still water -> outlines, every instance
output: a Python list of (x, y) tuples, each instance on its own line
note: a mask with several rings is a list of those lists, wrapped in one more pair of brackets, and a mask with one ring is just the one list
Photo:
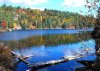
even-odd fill
[[(83, 53), (82, 50), (82, 49), (86, 48), (90, 48), (94, 49), (89, 52), (90, 54), (95, 52), (95, 43), (93, 39), (91, 38), (90, 34), (93, 29), (89, 29), (67, 30), (69, 29), (65, 30), (63, 29), (61, 30), (54, 29), (50, 30), (20, 30), (9, 32), (1, 33), (0, 37), (0, 41), (4, 42), (5, 44), (6, 45), (7, 45), (17, 54), (21, 56), (28, 56), (32, 55), (33, 56), (29, 58), (26, 60), (32, 64), (35, 64), (41, 62), (45, 62), (47, 61), (60, 59), (65, 56), (75, 56), (76, 53), (81, 53), (79, 54)], [(75, 71), (75, 69), (82, 67), (84, 67), (85, 66), (79, 63), (74, 60), (73, 60), (71, 61), (70, 61), (63, 63), (51, 66), (36, 70), (37, 71)], [(16, 71), (25, 71), (30, 68), (25, 65), (24, 63), (20, 62), (16, 67)], [(94, 60), (95, 58), (95, 56), (91, 56), (87, 55), (86, 57), (79, 59), (86, 60)]]

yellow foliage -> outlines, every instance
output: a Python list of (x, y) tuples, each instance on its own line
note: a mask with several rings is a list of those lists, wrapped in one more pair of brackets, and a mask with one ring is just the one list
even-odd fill
[(24, 21), (25, 21), (25, 24), (29, 23), (28, 22), (26, 18)]
[(14, 22), (13, 26), (16, 27), (18, 25)]
[(65, 17), (64, 22), (71, 22), (72, 20), (72, 18), (66, 18)]

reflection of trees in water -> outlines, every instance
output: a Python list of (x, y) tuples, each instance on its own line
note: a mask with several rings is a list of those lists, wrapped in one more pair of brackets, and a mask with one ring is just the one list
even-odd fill
[(5, 41), (3, 42), (8, 43), (6, 44), (10, 46), (9, 47), (13, 48), (11, 49), (15, 49), (19, 48), (19, 49), (27, 47), (38, 46), (43, 45), (47, 46), (51, 45), (52, 46), (66, 44), (77, 43), (75, 42), (83, 41), (83, 39), (86, 40), (90, 39), (91, 37), (89, 32), (84, 32), (86, 33), (76, 34), (67, 34), (53, 35), (49, 35), (35, 36), (30, 37), (25, 39), (19, 40)]

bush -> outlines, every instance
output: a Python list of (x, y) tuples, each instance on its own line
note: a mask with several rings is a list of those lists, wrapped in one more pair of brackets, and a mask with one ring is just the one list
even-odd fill
[(11, 51), (10, 49), (2, 45), (0, 45), (0, 71), (12, 71), (14, 67), (14, 60), (12, 56)]

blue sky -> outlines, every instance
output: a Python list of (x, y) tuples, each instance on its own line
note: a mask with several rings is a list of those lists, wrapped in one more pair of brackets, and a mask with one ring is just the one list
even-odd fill
[(83, 6), (85, 5), (85, 0), (0, 0), (0, 5), (5, 4), (15, 6), (27, 7), (26, 8), (28, 7), (34, 9), (41, 9), (42, 10), (46, 8), (49, 9), (53, 9), (65, 11), (76, 12), (81, 13), (82, 12), (87, 13), (87, 9)]

